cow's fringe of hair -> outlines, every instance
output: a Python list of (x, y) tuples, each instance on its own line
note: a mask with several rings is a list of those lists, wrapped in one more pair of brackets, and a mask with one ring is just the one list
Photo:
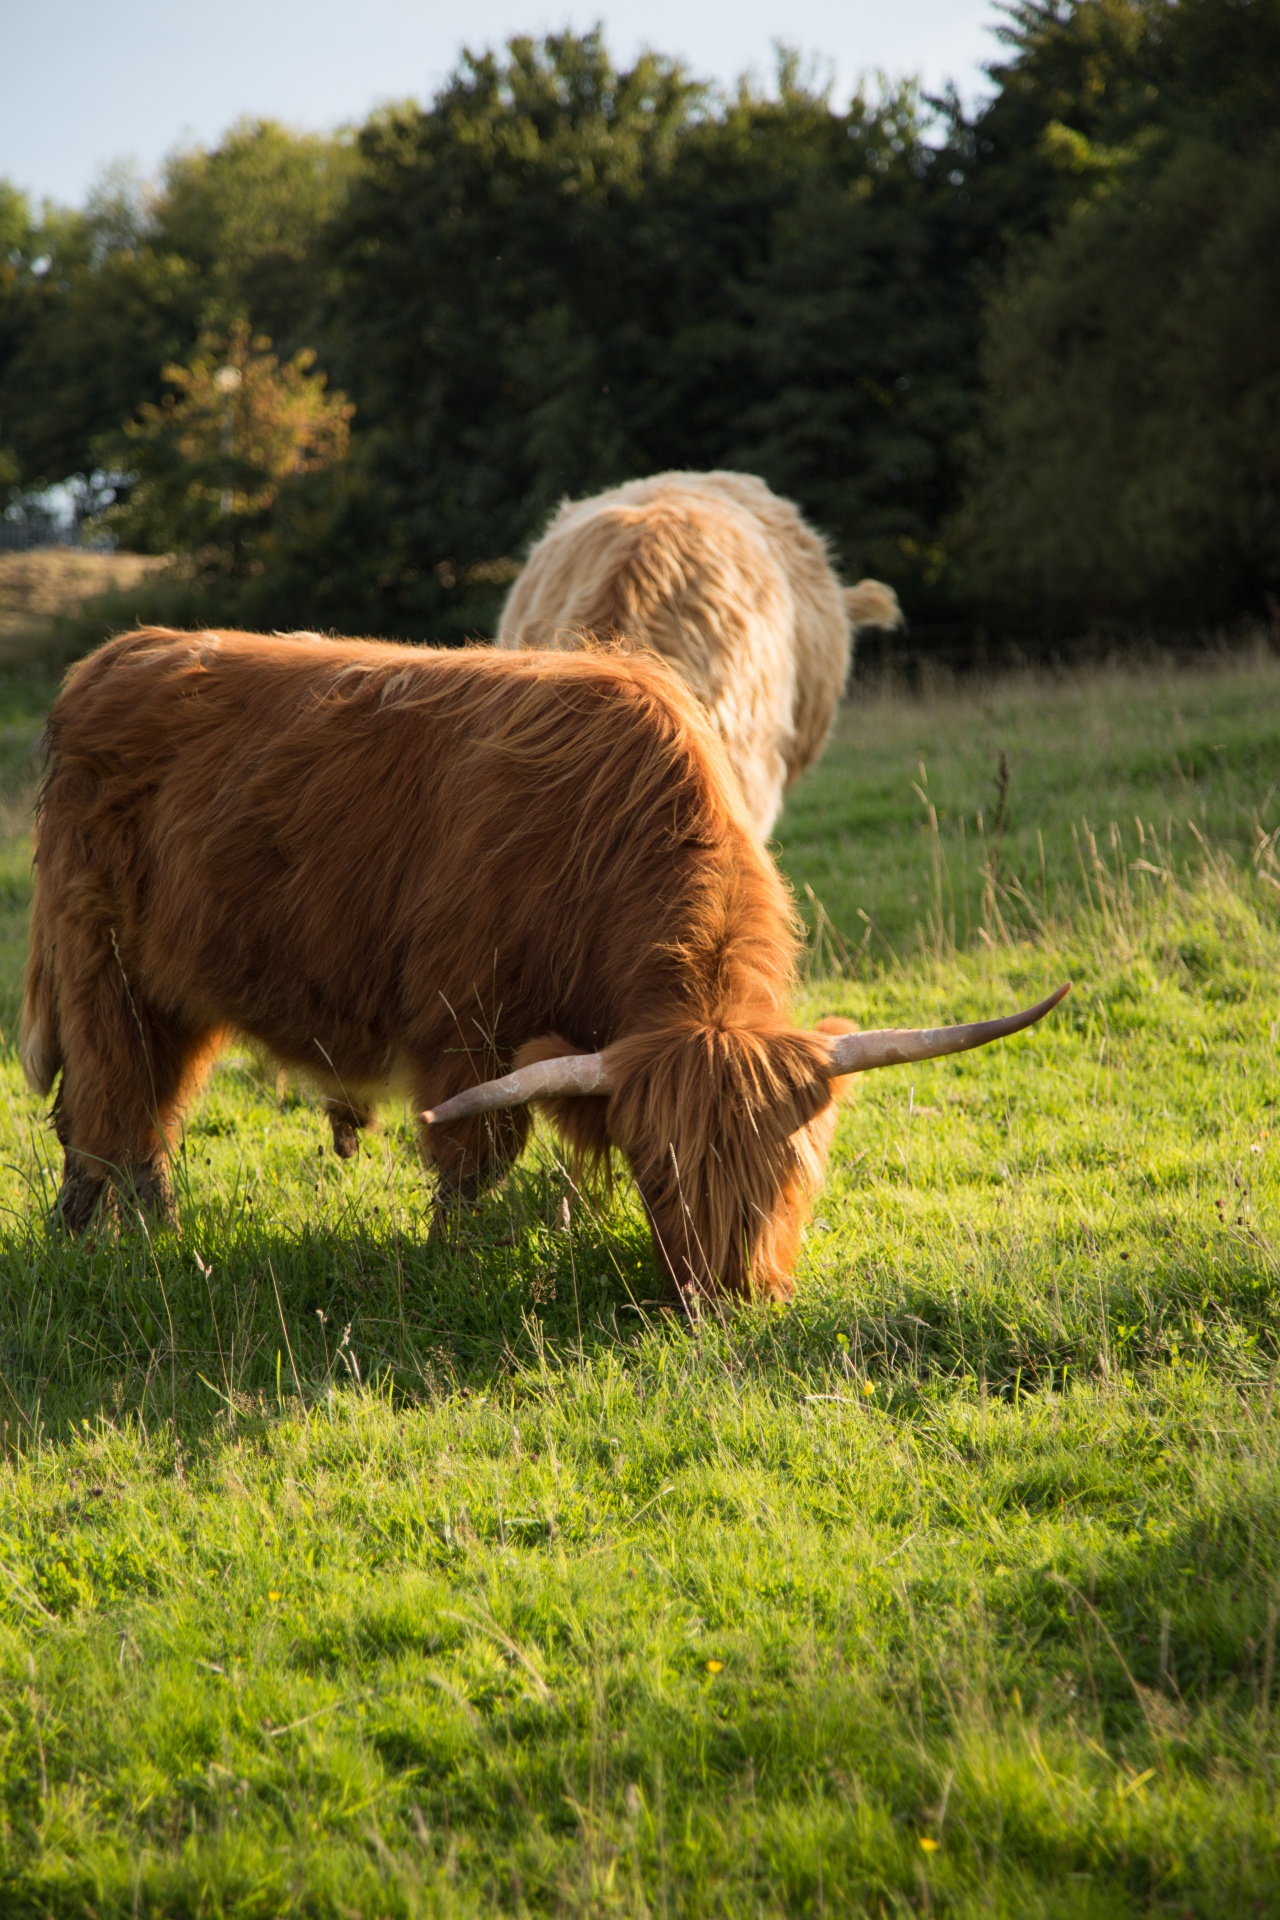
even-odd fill
[(626, 1153), (651, 1220), (656, 1246), (678, 1286), (697, 1291), (701, 1276), (716, 1275), (720, 1293), (787, 1295), (805, 1212), (821, 1177), (834, 1124), (831, 1084), (821, 1071), (825, 1052), (815, 1037), (787, 1029), (771, 1032), (728, 1026), (699, 1026), (628, 1037), (609, 1051), (617, 1088), (610, 1102), (610, 1131)]
[[(661, 1260), (685, 1297), (705, 1292), (707, 1276), (715, 1276), (718, 1295), (787, 1297), (806, 1210), (821, 1181), (835, 1125), (838, 1086), (822, 1071), (826, 1053), (817, 1035), (784, 1028), (769, 1030), (691, 1023), (630, 1036), (607, 1050), (614, 1091), (607, 1104), (590, 1098), (545, 1102), (549, 1118), (575, 1155), (575, 1171), (607, 1177), (610, 1141), (624, 1154), (643, 1199)], [(522, 1051), (521, 1062), (554, 1056), (564, 1045), (552, 1036)]]

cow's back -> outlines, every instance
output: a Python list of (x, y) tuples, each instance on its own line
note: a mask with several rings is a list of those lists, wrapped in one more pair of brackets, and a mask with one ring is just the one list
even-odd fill
[(821, 755), (850, 668), (853, 640), (847, 602), (838, 580), (827, 541), (805, 520), (793, 502), (778, 495), (759, 477), (730, 470), (715, 470), (686, 477), (717, 496), (731, 500), (755, 517), (789, 586), (794, 604), (794, 663), (792, 731), (788, 770), (791, 780)]
[(565, 504), (531, 554), (504, 607), (497, 643), (504, 648), (573, 648), (585, 634), (650, 650), (672, 665), (705, 706), (725, 745), (756, 827), (763, 835), (775, 819), (790, 766), (795, 696), (795, 608), (790, 585), (757, 518), (747, 506), (709, 489), (685, 484), (691, 476), (671, 474), (628, 483), (590, 500)]
[(114, 938), (153, 998), (190, 1007), (192, 1019), (244, 1028), (299, 1065), (341, 1046), (353, 1076), (384, 1079), (396, 1050), (470, 1044), (496, 1023), (513, 1034), (552, 1028), (591, 1046), (697, 979), (681, 959), (693, 929), (714, 927), (726, 885), (755, 885), (773, 921), (786, 912), (767, 862), (756, 872), (715, 741), (688, 693), (656, 663), (640, 660), (419, 649), (379, 643), (150, 630), (112, 643), (71, 674), (52, 715), (39, 844), (41, 873), (114, 928)]
[(632, 644), (649, 645), (676, 665), (714, 716), (758, 826), (767, 833), (780, 809), (783, 791), (822, 751), (848, 673), (852, 640), (849, 612), (825, 543), (794, 507), (753, 475), (716, 470), (665, 472), (624, 483), (589, 500), (564, 503), (532, 551), (503, 608), (498, 639), (501, 646), (551, 647), (573, 644), (575, 631), (615, 632)]

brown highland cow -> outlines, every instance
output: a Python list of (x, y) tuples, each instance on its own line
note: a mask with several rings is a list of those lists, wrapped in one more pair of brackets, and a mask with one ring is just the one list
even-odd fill
[(406, 1090), (423, 1113), (423, 1146), (446, 1195), (471, 1196), (510, 1165), (527, 1135), (529, 1099), (540, 1099), (570, 1147), (588, 1156), (625, 1155), (646, 1206), (660, 1260), (685, 1296), (787, 1292), (806, 1200), (823, 1174), (839, 1073), (971, 1046), (1039, 1015), (922, 1035), (799, 1032), (786, 1019), (796, 946), (790, 899), (746, 820), (718, 744), (689, 693), (656, 661), (608, 656), (441, 652), (368, 642), (150, 630), (118, 638), (72, 670), (50, 717), (23, 1022), (23, 1062), (32, 1085), (47, 1093), (62, 1072), (53, 1115), (66, 1160), (59, 1209), (71, 1229), (85, 1228), (107, 1191), (160, 1211), (168, 1205), (167, 1159), (201, 1078), (230, 1032), (247, 1034), (362, 1120), (378, 1094)]

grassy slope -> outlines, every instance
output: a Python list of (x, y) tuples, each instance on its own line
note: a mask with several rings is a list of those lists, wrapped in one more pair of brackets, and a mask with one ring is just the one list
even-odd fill
[[(183, 1238), (67, 1248), (36, 1224), (50, 1187), (47, 1135), (6, 1051), (0, 1273), (0, 1906), (6, 1914), (685, 1913), (1229, 1914), (1279, 1910), (1276, 1626), (1280, 1603), (1274, 1041), (1280, 1024), (1279, 872), (1251, 826), (1269, 820), (1280, 675), (1264, 670), (1144, 682), (1108, 679), (853, 714), (784, 822), (784, 856), (857, 950), (863, 909), (903, 959), (868, 941), (857, 976), (811, 989), (810, 1003), (885, 1022), (956, 1018), (1074, 976), (1069, 1012), (997, 1052), (867, 1079), (844, 1121), (792, 1306), (684, 1331), (657, 1312), (648, 1243), (626, 1184), (558, 1226), (565, 1179), (545, 1145), (448, 1249), (423, 1245), (425, 1192), (401, 1118), (348, 1170), (320, 1151), (318, 1116), (243, 1060), (224, 1066), (193, 1122), (181, 1171)], [(0, 864), (1, 1018), (11, 1035), (25, 854), (14, 841)], [(15, 807), (43, 690), (29, 681), (0, 698), (0, 741)], [(1012, 767), (1002, 863), (984, 888), (973, 839), (1000, 748)], [(1076, 859), (1070, 824), (1138, 814), (1124, 844)], [(942, 819), (934, 835), (910, 786), (922, 757)], [(1185, 819), (1237, 858), (1206, 860)], [(971, 942), (964, 947), (964, 810)]]
[[(1037, 904), (1069, 909), (1082, 887), (1077, 840), (1086, 821), (1098, 832), (1117, 822), (1130, 840), (1129, 857), (1141, 856), (1135, 821), (1180, 865), (1195, 856), (1197, 831), (1239, 858), (1253, 851), (1256, 821), (1280, 822), (1280, 700), (1275, 671), (1265, 660), (1252, 669), (1226, 664), (1219, 672), (1085, 673), (1047, 689), (1043, 680), (1013, 678), (962, 698), (942, 692), (921, 703), (856, 695), (839, 715), (829, 755), (797, 785), (782, 823), (783, 858), (799, 887), (809, 884), (843, 934), (882, 961), (910, 950), (917, 925), (941, 914), (942, 929), (964, 943), (981, 927), (982, 868), (993, 852)], [(928, 823), (924, 794), (935, 806), (946, 845), (940, 897), (933, 862), (919, 846)], [(993, 831), (1002, 753), (1009, 769), (1003, 833)]]

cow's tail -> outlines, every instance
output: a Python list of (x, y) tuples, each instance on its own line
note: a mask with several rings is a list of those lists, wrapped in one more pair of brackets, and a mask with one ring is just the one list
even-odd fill
[(54, 975), (54, 957), (42, 905), (42, 892), (38, 871), (32, 907), (28, 956), (25, 970), (20, 1042), (20, 1056), (25, 1075), (30, 1085), (41, 1095), (49, 1094), (62, 1064)]
[(903, 625), (903, 617), (896, 593), (891, 586), (870, 578), (866, 578), (844, 589), (845, 606), (851, 628), (855, 631), (865, 627), (892, 629)]

